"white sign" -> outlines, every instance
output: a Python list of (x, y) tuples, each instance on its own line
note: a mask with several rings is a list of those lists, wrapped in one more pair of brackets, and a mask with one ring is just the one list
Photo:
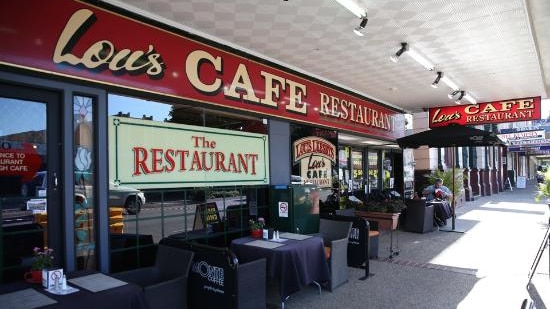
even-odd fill
[(526, 188), (526, 176), (517, 176), (517, 182), (516, 187), (519, 188)]
[(545, 131), (543, 130), (535, 130), (533, 131), (527, 131), (517, 132), (502, 134), (497, 134), (497, 136), (501, 139), (505, 141), (507, 140), (511, 142), (511, 141), (518, 140), (542, 139), (546, 138), (545, 137)]
[(336, 161), (336, 147), (329, 141), (319, 137), (311, 136), (296, 140), (293, 144), (294, 163), (300, 163), (301, 174), (300, 176), (306, 180), (306, 183), (312, 183), (319, 187), (332, 187), (332, 166)]
[(510, 141), (510, 144), (513, 145), (535, 145), (550, 144), (550, 139), (535, 139), (531, 140), (516, 140)]
[(110, 179), (116, 183), (142, 189), (206, 186), (248, 185), (262, 185), (269, 184), (269, 162), (268, 139), (267, 135), (178, 124), (120, 117), (109, 117), (109, 163)]
[(288, 213), (289, 209), (288, 204), (287, 202), (280, 202), (278, 203), (279, 217), (287, 217), (288, 219)]
[(47, 199), (31, 199), (26, 203), (27, 209), (28, 210), (32, 210), (33, 214), (41, 213), (45, 213), (47, 209)]
[(63, 274), (63, 269), (43, 269), (42, 272), (42, 286), (47, 289), (55, 289), (57, 283), (58, 285), (62, 282)]

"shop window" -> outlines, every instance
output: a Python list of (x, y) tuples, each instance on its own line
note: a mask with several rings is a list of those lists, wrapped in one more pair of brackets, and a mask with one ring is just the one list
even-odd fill
[(351, 148), (347, 146), (340, 146), (338, 154), (338, 167), (339, 167), (338, 171), (339, 187), (341, 192), (345, 192), (349, 190), (349, 183), (351, 172), (350, 174), (349, 161)]
[(156, 121), (176, 123), (196, 126), (200, 126), (223, 129), (263, 134), (267, 134), (267, 121), (260, 118), (216, 110), (184, 104), (174, 103), (157, 102), (113, 94), (110, 94), (108, 98), (109, 102), (109, 115), (115, 116), (119, 116)]
[[(117, 272), (149, 265), (154, 262), (154, 250), (157, 243), (168, 237), (182, 241), (196, 242), (209, 245), (223, 247), (229, 245), (232, 239), (249, 235), (248, 218), (263, 216), (269, 221), (269, 212), (267, 198), (268, 186), (239, 184), (218, 186), (222, 176), (218, 175), (216, 179), (205, 179), (212, 182), (214, 186), (195, 186), (182, 183), (164, 188), (160, 185), (142, 184), (117, 184), (114, 178), (110, 179), (115, 188), (123, 188), (125, 192), (134, 192), (117, 200), (111, 199), (114, 195), (112, 187), (109, 192), (110, 220), (110, 248), (111, 272)], [(190, 105), (149, 101), (117, 95), (108, 95), (108, 115), (144, 120), (154, 126), (161, 126), (170, 123), (254, 133), (267, 134), (267, 125), (263, 119), (202, 108)], [(214, 145), (209, 140), (200, 141), (206, 152), (222, 149), (218, 140)], [(174, 149), (193, 149), (197, 147), (192, 143), (174, 139)], [(143, 139), (160, 139), (166, 136), (150, 136), (145, 132)], [(130, 209), (126, 206), (129, 200), (140, 205)], [(110, 159), (109, 166), (110, 172), (115, 170), (113, 160)], [(187, 168), (194, 164), (194, 168), (198, 168), (198, 161), (189, 162)], [(201, 128), (191, 131), (201, 135)], [(111, 145), (108, 151), (110, 155), (115, 151)], [(155, 162), (147, 166), (153, 170)], [(170, 165), (165, 157), (164, 162)], [(185, 181), (185, 173), (181, 176)], [(240, 160), (233, 163), (240, 164)]]
[(74, 145), (74, 173), (75, 185), (74, 190), (75, 194), (74, 198), (75, 228), (74, 226), (77, 270), (96, 269), (96, 230), (94, 227), (95, 217), (95, 180), (94, 131), (94, 102), (93, 98), (85, 96), (74, 96), (73, 101)]
[(47, 195), (45, 180), (46, 170), (48, 166), (47, 113), (48, 103), (29, 99), (17, 99), (5, 96), (0, 87), (0, 224), (0, 283), (23, 280), (23, 273), (30, 269), (34, 247), (42, 248), (48, 245), (47, 228)]
[(352, 151), (351, 155), (352, 165), (352, 176), (353, 174), (352, 183), (352, 190), (355, 191), (361, 191), (364, 189), (363, 172), (363, 152), (359, 151)]
[(372, 192), (372, 190), (377, 189), (379, 189), (379, 152), (374, 150), (369, 150), (368, 153), (368, 193)]
[(392, 153), (389, 151), (383, 151), (384, 158), (382, 166), (383, 176), (383, 189), (393, 189), (395, 185), (394, 182), (394, 177), (392, 159)]

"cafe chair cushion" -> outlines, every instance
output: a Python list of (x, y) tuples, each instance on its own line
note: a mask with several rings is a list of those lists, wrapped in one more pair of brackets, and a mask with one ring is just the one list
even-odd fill
[(346, 221), (340, 221), (324, 219), (320, 219), (319, 233), (324, 241), (325, 246), (331, 249), (325, 249), (325, 254), (328, 255), (328, 260), (331, 278), (328, 284), (328, 288), (331, 292), (337, 287), (347, 282), (348, 280), (347, 251), (349, 231), (351, 230), (352, 222)]
[(158, 245), (156, 260), (154, 266), (148, 267), (112, 274), (115, 278), (138, 285), (143, 289), (148, 306), (152, 309), (157, 309), (187, 308), (187, 284), (189, 271), (193, 258), (194, 253), (188, 250), (162, 245)]

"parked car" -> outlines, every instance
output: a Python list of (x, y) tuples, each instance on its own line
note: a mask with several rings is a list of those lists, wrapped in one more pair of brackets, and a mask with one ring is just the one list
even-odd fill
[(128, 214), (136, 214), (140, 212), (142, 205), (146, 202), (145, 196), (143, 192), (137, 189), (125, 186), (117, 185), (110, 181), (109, 186), (109, 207), (114, 207), (121, 206), (125, 208)]
[[(123, 207), (128, 214), (136, 214), (140, 212), (142, 206), (146, 201), (144, 193), (137, 189), (125, 186), (116, 185), (115, 183), (111, 182), (109, 184), (109, 196), (108, 203), (109, 207)], [(22, 184), (21, 189), (21, 196), (26, 197), (41, 197), (46, 195), (47, 183), (47, 171), (38, 171), (31, 181)], [(84, 197), (89, 196), (90, 190), (86, 189), (90, 186), (75, 186), (75, 195), (84, 196)]]

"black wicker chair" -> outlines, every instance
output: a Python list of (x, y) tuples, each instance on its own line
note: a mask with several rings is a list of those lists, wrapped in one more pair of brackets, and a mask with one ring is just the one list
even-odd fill
[(426, 201), (420, 199), (416, 200), (412, 199), (405, 199), (406, 211), (405, 230), (410, 232), (423, 233), (430, 232), (433, 230), (434, 210), (434, 205), (426, 205)]
[(149, 308), (153, 309), (157, 309), (187, 308), (187, 284), (190, 267), (193, 259), (194, 253), (190, 251), (163, 245), (159, 245), (157, 251), (155, 265), (150, 267), (141, 268), (114, 274), (111, 275), (118, 279), (136, 284), (143, 288)]
[(344, 221), (339, 221), (324, 219), (320, 219), (319, 234), (323, 237), (328, 259), (331, 277), (328, 288), (331, 292), (337, 287), (347, 282), (348, 280), (348, 266), (347, 255), (348, 239), (352, 224), (352, 222)]

